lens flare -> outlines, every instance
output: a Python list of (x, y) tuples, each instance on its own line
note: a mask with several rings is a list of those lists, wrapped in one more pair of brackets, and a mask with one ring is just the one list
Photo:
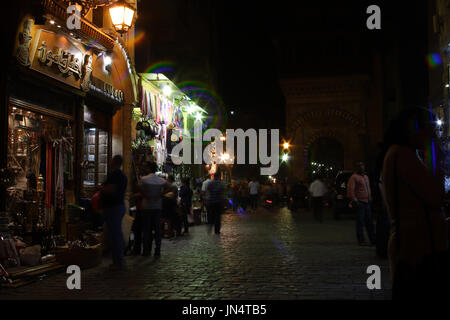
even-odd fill
[(146, 31), (137, 31), (134, 36), (130, 37), (131, 38), (127, 41), (131, 44), (129, 45), (137, 45), (144, 40), (146, 35), (145, 32)]
[(143, 72), (146, 73), (165, 73), (169, 72), (170, 73), (175, 71), (176, 70), (176, 66), (175, 62), (167, 60), (164, 61), (159, 61), (146, 68), (147, 69)]
[(432, 69), (433, 69), (442, 64), (442, 60), (439, 53), (431, 53), (426, 56), (426, 62), (429, 68)]

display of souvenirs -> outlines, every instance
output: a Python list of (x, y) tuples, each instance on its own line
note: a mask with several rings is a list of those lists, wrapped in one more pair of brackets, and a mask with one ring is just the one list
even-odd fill
[(65, 210), (65, 184), (73, 179), (73, 162), (74, 158), (72, 130), (68, 122), (15, 107), (10, 107), (8, 121), (9, 126), (8, 145), (8, 156), (7, 169), (0, 170), (0, 179), (8, 189), (7, 206), (10, 217), (17, 232), (32, 232), (45, 229), (49, 230), (55, 228), (55, 217)]

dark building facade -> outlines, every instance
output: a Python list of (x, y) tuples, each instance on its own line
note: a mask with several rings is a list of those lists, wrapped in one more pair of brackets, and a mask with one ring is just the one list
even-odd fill
[(331, 176), (335, 175), (337, 170), (352, 170), (356, 161), (364, 161), (369, 169), (373, 170), (384, 132), (389, 122), (402, 108), (413, 105), (426, 106), (428, 76), (425, 62), (427, 31), (426, 1), (418, 2), (405, 7), (387, 2), (378, 3), (381, 10), (381, 30), (369, 30), (366, 26), (366, 10), (370, 3), (335, 3), (326, 1), (320, 4), (297, 4), (289, 10), (285, 5), (279, 7), (280, 12), (286, 13), (271, 34), (277, 47), (281, 84), (287, 101), (286, 114), (287, 137), (292, 141), (290, 172), (293, 176), (308, 178), (318, 169), (313, 166), (320, 164), (329, 170)]

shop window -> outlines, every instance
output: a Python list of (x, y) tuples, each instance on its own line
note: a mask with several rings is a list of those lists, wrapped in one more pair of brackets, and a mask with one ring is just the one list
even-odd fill
[(102, 184), (106, 180), (108, 165), (108, 132), (92, 126), (85, 126), (84, 157), (85, 164), (84, 177), (84, 184), (87, 186), (97, 186)]
[[(9, 129), (8, 136), (8, 167), (12, 168), (16, 171), (17, 175), (15, 180), (17, 189), (25, 190), (36, 189), (36, 178), (47, 171), (56, 167), (55, 161), (44, 163), (45, 157), (51, 155), (54, 161), (56, 146), (60, 144), (67, 144), (67, 151), (71, 144), (71, 139), (72, 131), (69, 122), (15, 107), (10, 107), (9, 112), (8, 125)], [(69, 165), (73, 158), (69, 157), (63, 165), (68, 165), (63, 167), (65, 173), (72, 169)], [(46, 153), (46, 147), (52, 148)], [(50, 165), (50, 169), (45, 167)], [(61, 137), (67, 137), (62, 140)]]
[(64, 223), (63, 213), (66, 205), (66, 190), (73, 190), (74, 171), (73, 160), (74, 159), (72, 131), (70, 120), (53, 117), (33, 111), (10, 106), (8, 117), (8, 152), (7, 156), (8, 178), (6, 185), (8, 193), (7, 202), (7, 209), (15, 227), (21, 235), (28, 235), (37, 230), (53, 230), (59, 234)]

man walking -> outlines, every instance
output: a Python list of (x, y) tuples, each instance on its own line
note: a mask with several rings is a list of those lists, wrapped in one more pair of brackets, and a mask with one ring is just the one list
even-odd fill
[(188, 217), (190, 214), (192, 203), (193, 192), (191, 188), (190, 187), (190, 180), (189, 178), (185, 178), (184, 177), (182, 186), (181, 186), (179, 195), (180, 197), (180, 203), (182, 214), (182, 219), (181, 219), (184, 226), (184, 234), (188, 234), (189, 233), (188, 229), (189, 229)]
[(258, 204), (258, 196), (260, 187), (259, 183), (255, 180), (252, 179), (249, 184), (248, 183), (250, 197), (251, 205), (252, 210), (256, 211)]
[(155, 233), (155, 256), (159, 258), (161, 249), (161, 231), (160, 222), (162, 210), (162, 195), (170, 189), (170, 185), (162, 178), (156, 175), (157, 167), (156, 162), (147, 162), (146, 164), (149, 174), (141, 179), (140, 189), (143, 197), (142, 206), (142, 218), (144, 234), (143, 252), (143, 256), (150, 256), (151, 254), (153, 238), (152, 231)]
[(107, 226), (112, 255), (113, 264), (111, 266), (112, 269), (119, 269), (123, 267), (124, 243), (122, 228), (122, 220), (125, 214), (125, 209), (124, 198), (127, 185), (127, 178), (120, 168), (121, 168), (123, 161), (122, 156), (118, 155), (113, 157), (111, 164), (111, 171), (108, 175), (106, 180), (103, 185), (101, 193), (102, 207), (103, 205), (105, 216), (105, 221)]
[(320, 176), (318, 175), (316, 178), (311, 184), (309, 188), (309, 192), (311, 193), (312, 199), (312, 203), (314, 214), (315, 219), (321, 223), (323, 222), (323, 199), (326, 194), (328, 191), (325, 185), (322, 181)]
[(356, 234), (359, 245), (367, 245), (364, 239), (363, 225), (365, 225), (371, 245), (375, 245), (375, 236), (373, 223), (371, 213), (370, 203), (371, 199), (371, 193), (369, 179), (365, 172), (365, 168), (364, 163), (358, 162), (356, 165), (356, 171), (349, 179), (347, 190), (348, 194), (347, 195), (350, 200), (350, 206), (355, 210), (356, 218)]
[(207, 199), (208, 221), (211, 229), (214, 224), (215, 234), (220, 234), (221, 224), (221, 215), (224, 208), (225, 200), (225, 189), (224, 185), (220, 180), (220, 175), (217, 171), (214, 176), (214, 180), (212, 180), (208, 183), (206, 187)]

